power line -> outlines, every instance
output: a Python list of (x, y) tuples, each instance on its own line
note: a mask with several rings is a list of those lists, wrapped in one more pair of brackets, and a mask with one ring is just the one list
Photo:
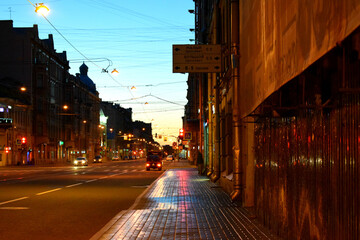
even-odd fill
[[(168, 82), (164, 83), (152, 84), (136, 85), (126, 86), (120, 86), (122, 87), (130, 87), (130, 88), (134, 86), (135, 87), (154, 87), (164, 85), (176, 84), (181, 83), (185, 83), (185, 81), (179, 81), (175, 82)], [(119, 87), (119, 86), (99, 86), (96, 88), (112, 88)]]
[[(129, 101), (136, 100), (147, 97), (153, 97), (160, 100), (168, 103), (177, 105), (182, 106), (184, 106), (184, 104), (179, 103), (167, 100), (159, 97), (152, 94), (146, 94), (148, 95), (144, 95), (140, 97), (128, 99), (122, 100), (111, 100), (114, 102), (119, 102), (117, 103), (125, 102)], [(125, 104), (133, 104), (131, 103), (122, 103)]]
[(180, 108), (178, 109), (162, 110), (154, 110), (150, 111), (138, 112), (134, 113), (136, 112), (133, 113), (134, 115), (139, 114), (153, 113), (158, 112), (156, 113), (163, 112), (167, 112), (178, 111), (182, 111), (185, 109), (181, 108)]
[(166, 102), (177, 105), (183, 106), (185, 105), (181, 104), (174, 102), (161, 98), (154, 95), (150, 95), (153, 97)]

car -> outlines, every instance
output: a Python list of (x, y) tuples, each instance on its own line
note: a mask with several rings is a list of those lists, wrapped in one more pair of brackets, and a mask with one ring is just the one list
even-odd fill
[(112, 161), (118, 161), (120, 159), (119, 156), (113, 156)]
[(125, 160), (129, 160), (129, 156), (124, 156), (123, 160), (124, 159)]
[(93, 158), (93, 163), (102, 163), (102, 156), (101, 155), (96, 155), (98, 156), (95, 156), (94, 160)]
[(147, 155), (146, 164), (146, 170), (149, 171), (150, 169), (154, 169), (155, 168), (159, 170), (160, 172), (162, 169), (162, 162), (159, 156), (157, 155), (149, 155), (148, 157)]
[(166, 161), (173, 161), (174, 159), (175, 158), (171, 155), (169, 155), (166, 157)]
[(148, 157), (150, 155), (158, 155), (161, 161), (163, 156), (162, 152), (158, 151), (149, 151), (148, 153)]
[(88, 166), (88, 161), (86, 157), (78, 157), (73, 161), (75, 162), (73, 162), (75, 166), (80, 166), (78, 165), (83, 166)]

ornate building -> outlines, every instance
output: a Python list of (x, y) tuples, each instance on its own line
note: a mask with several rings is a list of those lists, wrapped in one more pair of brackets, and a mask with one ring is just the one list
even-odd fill
[[(66, 52), (58, 53), (55, 49), (51, 33), (47, 39), (39, 39), (37, 24), (29, 28), (13, 28), (13, 21), (0, 21), (0, 31), (1, 35), (0, 42), (0, 78), (2, 85), (11, 89), (5, 93), (1, 90), (0, 103), (4, 110), (3, 115), (11, 121), (9, 126), (1, 127), (0, 142), (2, 159), (8, 159), (0, 165), (33, 164), (64, 163), (71, 160), (73, 154), (85, 154), (89, 157), (94, 156), (99, 137), (98, 125), (99, 121), (99, 108), (100, 100), (94, 84), (87, 76), (87, 67), (82, 67), (80, 76), (69, 76), (69, 63), (66, 56)], [(23, 104), (19, 103), (19, 99), (28, 99)], [(6, 154), (4, 146), (11, 149)]]

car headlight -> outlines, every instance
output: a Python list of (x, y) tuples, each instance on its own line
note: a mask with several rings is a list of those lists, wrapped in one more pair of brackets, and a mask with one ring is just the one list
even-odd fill
[(78, 163), (76, 159), (74, 162), (74, 164), (77, 164)]
[(85, 162), (85, 160), (82, 160), (83, 165)]

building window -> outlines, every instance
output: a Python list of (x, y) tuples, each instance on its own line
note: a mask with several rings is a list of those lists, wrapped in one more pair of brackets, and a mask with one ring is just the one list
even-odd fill
[(43, 134), (43, 123), (42, 122), (38, 122), (37, 125), (37, 134), (40, 136), (44, 135)]
[(51, 84), (50, 93), (51, 97), (55, 97), (55, 83), (51, 82)]
[(36, 85), (38, 88), (42, 88), (43, 86), (43, 74), (37, 74), (37, 78)]
[(43, 112), (43, 103), (40, 99), (40, 101), (38, 101), (37, 108), (38, 112), (41, 113)]

